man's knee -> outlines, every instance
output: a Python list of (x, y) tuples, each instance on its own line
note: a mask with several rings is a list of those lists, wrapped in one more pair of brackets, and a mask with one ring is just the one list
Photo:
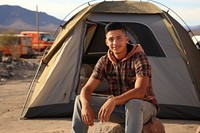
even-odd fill
[(142, 102), (144, 101), (137, 99), (132, 99), (128, 101), (125, 106), (126, 106), (127, 109), (135, 109), (133, 108), (138, 109), (142, 109)]
[(77, 100), (80, 101), (80, 95), (77, 95), (75, 101)]
[(77, 95), (75, 99), (75, 101), (74, 105), (76, 106), (80, 106), (81, 105), (80, 96), (81, 95)]

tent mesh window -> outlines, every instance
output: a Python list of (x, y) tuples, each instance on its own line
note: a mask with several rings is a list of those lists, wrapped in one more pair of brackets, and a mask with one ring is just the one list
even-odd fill
[(142, 24), (136, 23), (126, 23), (125, 26), (128, 33), (130, 33), (130, 34), (129, 38), (132, 39), (130, 38), (135, 38), (136, 42), (137, 43), (141, 44), (144, 50), (147, 55), (148, 56), (165, 57), (166, 57), (166, 56), (160, 46), (158, 42), (150, 29), (146, 26)]
[[(99, 57), (107, 53), (108, 48), (105, 43), (105, 34), (104, 29), (105, 25), (101, 24), (88, 24), (87, 27), (87, 31), (85, 40), (84, 51), (84, 55), (83, 62), (86, 62), (90, 64), (95, 64), (99, 58)], [(164, 57), (166, 56), (160, 46), (158, 42), (150, 29), (146, 26), (142, 24), (136, 23), (124, 23), (125, 26), (127, 31), (127, 35), (129, 36), (131, 45), (132, 44), (136, 44), (137, 43), (141, 44), (144, 50), (148, 57), (149, 56)]]

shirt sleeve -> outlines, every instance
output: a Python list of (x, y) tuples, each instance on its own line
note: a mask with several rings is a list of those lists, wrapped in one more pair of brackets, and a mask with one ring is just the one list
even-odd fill
[(96, 64), (93, 70), (93, 72), (91, 76), (91, 77), (95, 79), (103, 81), (102, 80), (104, 79), (105, 75), (105, 68), (104, 70), (105, 66), (104, 59), (105, 58), (101, 57)]
[(140, 77), (144, 77), (146, 76), (151, 77), (151, 67), (147, 58), (147, 57), (144, 52), (138, 52), (136, 56), (135, 63), (135, 69), (136, 75)]

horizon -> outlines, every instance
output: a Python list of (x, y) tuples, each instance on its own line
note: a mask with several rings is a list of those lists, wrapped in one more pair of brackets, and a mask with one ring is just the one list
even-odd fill
[[(36, 11), (36, 7), (38, 7), (38, 12), (43, 12), (49, 15), (59, 19), (62, 20), (73, 10), (77, 8), (79, 6), (87, 2), (89, 1), (87, 0), (76, 0), (72, 1), (66, 0), (56, 0), (58, 1), (50, 0), (45, 0), (41, 1), (37, 0), (33, 2), (32, 1), (30, 5), (30, 1), (28, 0), (15, 1), (11, 0), (1, 0), (0, 3), (0, 5), (4, 5), (19, 6), (28, 10), (35, 11)], [(200, 15), (200, 1), (198, 0), (190, 0), (190, 2), (188, 2), (184, 0), (175, 0), (177, 1), (169, 0), (162, 0), (158, 1), (158, 0), (156, 1), (162, 4), (158, 4), (153, 1), (149, 1), (152, 3), (156, 5), (162, 9), (166, 11), (167, 10), (166, 6), (167, 7), (173, 10), (181, 19), (179, 20), (176, 19), (180, 19), (176, 16), (175, 17), (173, 12), (169, 11), (169, 14), (171, 15), (170, 13), (173, 13), (172, 16), (178, 21), (184, 25), (184, 23), (185, 22), (187, 25), (192, 26), (199, 26), (200, 24), (200, 18), (198, 17), (196, 17)], [(54, 10), (52, 10), (52, 7), (54, 7)], [(184, 21), (184, 22), (181, 22), (183, 19)], [(97, 0), (94, 2), (99, 1)]]

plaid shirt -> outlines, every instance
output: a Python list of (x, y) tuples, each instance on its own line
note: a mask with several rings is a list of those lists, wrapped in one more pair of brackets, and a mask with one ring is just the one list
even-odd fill
[(117, 96), (131, 89), (134, 89), (135, 87), (136, 76), (139, 77), (149, 76), (149, 82), (146, 94), (143, 100), (148, 101), (154, 104), (158, 107), (157, 101), (154, 94), (152, 86), (151, 72), (151, 68), (146, 56), (141, 46), (139, 45), (134, 45), (134, 47), (130, 45), (127, 46), (129, 52), (126, 57), (122, 60), (121, 61), (117, 61), (114, 57), (113, 53), (109, 50), (107, 54), (107, 55), (101, 57), (95, 66), (94, 71), (93, 69), (92, 77), (99, 80), (103, 80), (105, 78), (108, 80), (110, 89), (112, 95)]

